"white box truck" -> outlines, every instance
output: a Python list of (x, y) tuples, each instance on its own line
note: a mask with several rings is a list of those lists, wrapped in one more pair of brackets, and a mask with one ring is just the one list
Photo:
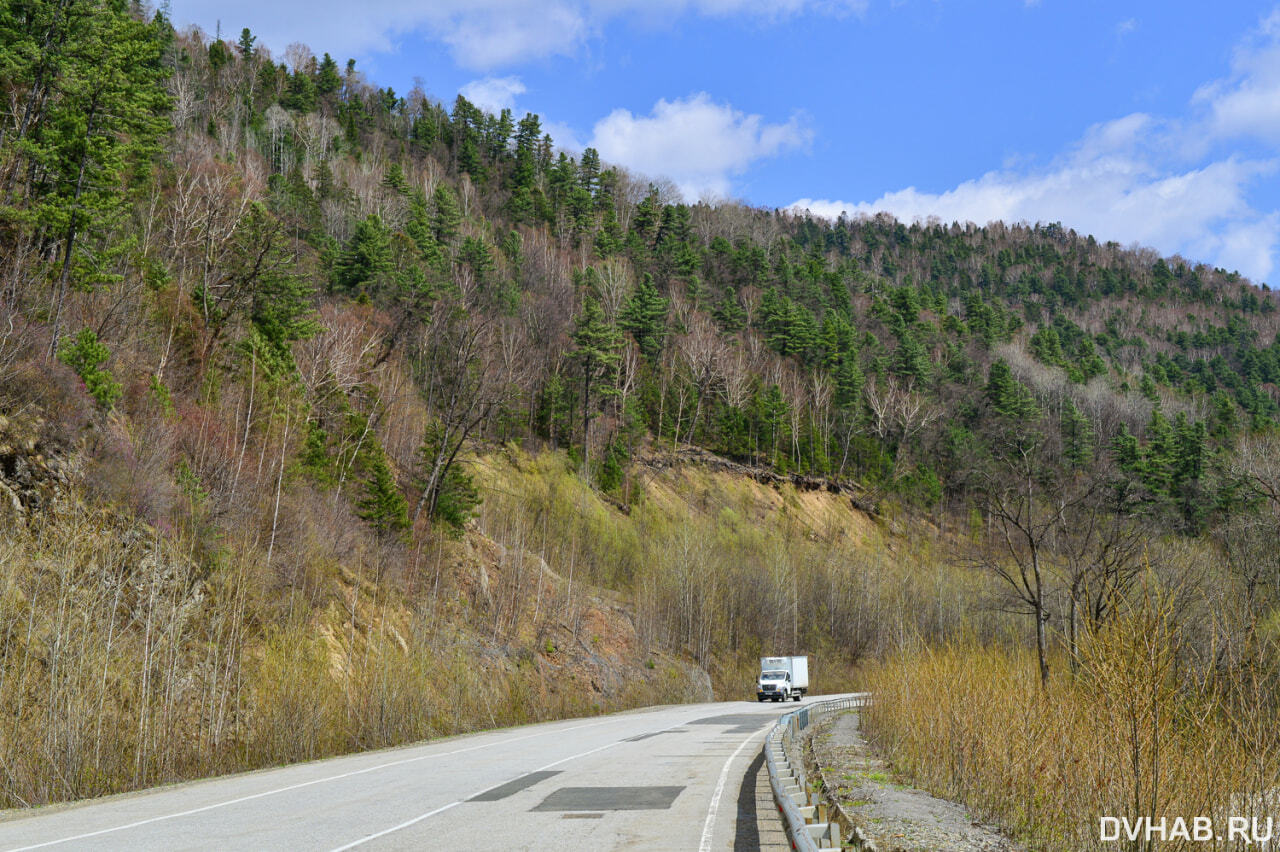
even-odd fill
[(798, 702), (808, 690), (809, 682), (807, 656), (795, 656), (793, 657), (762, 657), (760, 674), (757, 683), (757, 699), (759, 703), (766, 700), (783, 701), (790, 698)]

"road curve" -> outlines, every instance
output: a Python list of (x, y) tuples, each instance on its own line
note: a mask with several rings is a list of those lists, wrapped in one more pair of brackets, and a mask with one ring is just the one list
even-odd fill
[(749, 772), (771, 721), (797, 704), (722, 703), (675, 706), (513, 728), (197, 782), (65, 806), (0, 813), (0, 850), (99, 850), (103, 849), (152, 850), (458, 850), (491, 849), (564, 850), (590, 849), (733, 850), (739, 817), (740, 790), (756, 782)]

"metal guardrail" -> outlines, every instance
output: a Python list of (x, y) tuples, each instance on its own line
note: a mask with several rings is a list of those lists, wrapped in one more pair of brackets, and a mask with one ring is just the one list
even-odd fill
[(764, 754), (774, 798), (782, 815), (787, 833), (796, 852), (829, 852), (842, 848), (839, 823), (828, 820), (827, 804), (820, 795), (808, 789), (803, 760), (798, 748), (799, 735), (816, 719), (831, 713), (865, 706), (870, 693), (856, 693), (845, 697), (816, 703), (781, 716), (766, 738)]

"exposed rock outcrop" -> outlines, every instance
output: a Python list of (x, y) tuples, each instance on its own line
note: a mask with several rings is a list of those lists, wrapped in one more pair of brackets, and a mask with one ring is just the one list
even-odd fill
[(0, 520), (14, 521), (27, 518), (33, 513), (48, 509), (65, 496), (71, 466), (69, 450), (57, 440), (48, 436), (44, 419), (24, 419), (0, 414)]

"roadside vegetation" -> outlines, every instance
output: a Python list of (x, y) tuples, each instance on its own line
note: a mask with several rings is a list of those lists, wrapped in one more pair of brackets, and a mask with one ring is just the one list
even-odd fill
[(1113, 623), (1089, 637), (1078, 659), (1054, 655), (1070, 672), (1054, 677), (1047, 689), (1038, 681), (1036, 660), (1030, 651), (959, 642), (896, 655), (867, 668), (865, 687), (875, 692), (876, 703), (864, 713), (864, 730), (901, 775), (937, 794), (965, 803), (981, 819), (997, 822), (1034, 850), (1116, 849), (1116, 842), (1101, 842), (1099, 817), (1151, 817), (1173, 831), (1176, 818), (1210, 817), (1219, 841), (1212, 843), (1143, 836), (1120, 844), (1127, 849), (1238, 848), (1227, 840), (1230, 818), (1257, 819), (1263, 836), (1274, 812), (1280, 741), (1275, 722), (1274, 671), (1220, 667), (1220, 661), (1206, 655), (1192, 627), (1177, 618), (1177, 602), (1149, 585), (1123, 604)]

